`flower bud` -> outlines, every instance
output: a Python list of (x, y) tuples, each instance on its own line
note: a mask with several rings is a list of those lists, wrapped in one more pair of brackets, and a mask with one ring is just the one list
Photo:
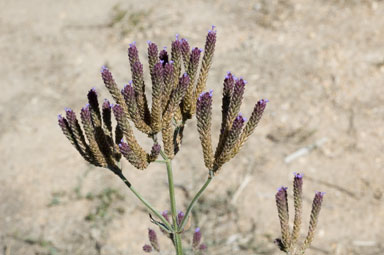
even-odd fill
[(149, 240), (151, 244), (151, 245), (155, 250), (159, 252), (160, 250), (160, 249), (156, 233), (154, 230), (149, 228), (148, 230), (148, 234)]
[(202, 235), (201, 234), (200, 228), (196, 228), (193, 236), (192, 244), (192, 248), (194, 249), (198, 249), (198, 248), (200, 244)]

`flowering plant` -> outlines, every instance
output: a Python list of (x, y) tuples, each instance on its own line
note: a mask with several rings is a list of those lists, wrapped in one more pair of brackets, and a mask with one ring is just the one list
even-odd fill
[[(228, 72), (224, 80), (222, 103), (222, 121), (218, 144), (214, 153), (211, 139), (212, 99), (212, 91), (204, 92), (215, 49), (216, 39), (216, 31), (214, 25), (207, 35), (204, 50), (191, 47), (185, 38), (172, 40), (170, 53), (166, 48), (160, 51), (155, 43), (148, 41), (148, 61), (152, 85), (152, 102), (150, 107), (147, 98), (142, 63), (139, 58), (138, 50), (135, 43), (130, 44), (128, 55), (133, 79), (120, 90), (108, 68), (104, 66), (101, 70), (101, 76), (115, 103), (111, 104), (109, 100), (105, 99), (100, 109), (96, 89), (91, 89), (88, 93), (88, 103), (80, 112), (81, 127), (74, 111), (66, 108), (66, 115), (57, 117), (59, 124), (64, 134), (84, 159), (91, 164), (108, 169), (118, 176), (134, 194), (149, 210), (151, 222), (157, 225), (163, 233), (170, 238), (178, 255), (183, 254), (181, 235), (188, 227), (191, 210), (206, 188), (225, 163), (234, 157), (258, 125), (268, 101), (263, 99), (257, 101), (248, 120), (239, 113), (247, 81)], [(191, 201), (185, 212), (177, 212), (174, 189), (172, 161), (179, 151), (182, 143), (185, 123), (196, 114), (198, 131), (208, 175), (206, 181)], [(164, 164), (167, 168), (170, 202), (170, 211), (160, 213), (139, 193), (125, 177), (119, 163), (123, 155), (136, 169), (144, 170), (153, 162)], [(146, 152), (141, 146), (134, 135), (132, 124), (135, 128), (148, 136), (153, 142), (151, 152)], [(192, 240), (192, 249), (195, 254), (203, 254), (207, 246), (202, 243), (200, 229), (196, 228)], [(156, 233), (153, 229), (148, 230), (150, 244), (143, 246), (144, 252), (160, 251)], [(113, 129), (112, 114), (117, 122)], [(157, 159), (160, 154), (162, 160)]]

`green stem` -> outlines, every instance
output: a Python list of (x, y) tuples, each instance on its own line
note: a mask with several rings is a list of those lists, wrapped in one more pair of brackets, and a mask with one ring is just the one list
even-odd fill
[(173, 226), (173, 231), (174, 229), (173, 235), (176, 252), (177, 255), (183, 255), (182, 244), (180, 235), (178, 229), (177, 219), (176, 204), (174, 188), (173, 176), (172, 167), (172, 160), (167, 157), (163, 151), (160, 151), (161, 156), (163, 157), (166, 162), (168, 179), (169, 191), (171, 206), (171, 210)]
[(198, 200), (209, 184), (212, 181), (213, 177), (213, 172), (211, 169), (209, 172), (209, 175), (205, 183), (204, 184), (196, 194), (189, 205), (186, 212), (184, 217), (181, 223), (180, 224), (179, 230), (183, 230), (187, 222), (187, 220), (191, 211), (195, 204)]
[(183, 255), (183, 250), (182, 246), (181, 235), (179, 233), (175, 233), (174, 236), (175, 240), (176, 254), (179, 255)]
[(117, 170), (113, 170), (113, 171), (116, 175), (120, 177), (120, 178), (132, 192), (149, 210), (150, 211), (160, 219), (161, 221), (168, 229), (164, 229), (164, 227), (160, 225), (158, 226), (161, 227), (168, 232), (171, 232), (173, 228), (172, 227), (167, 220), (163, 217), (161, 213), (160, 213), (155, 209), (153, 207), (148, 201), (141, 196), (141, 195), (131, 184), (122, 173), (121, 169), (115, 169)]
[(153, 162), (160, 163), (166, 163), (166, 160), (156, 160)]

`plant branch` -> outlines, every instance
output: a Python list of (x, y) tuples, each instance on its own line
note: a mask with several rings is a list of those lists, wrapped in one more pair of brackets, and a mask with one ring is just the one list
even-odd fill
[(212, 180), (214, 176), (212, 170), (210, 170), (209, 173), (208, 177), (205, 183), (204, 184), (196, 194), (189, 205), (186, 212), (184, 217), (181, 223), (180, 222), (179, 231), (182, 232), (187, 222), (187, 220), (191, 211), (195, 204)]
[(123, 174), (121, 169), (111, 169), (126, 185), (132, 192), (147, 208), (147, 209), (159, 218), (164, 225), (165, 225), (167, 229), (165, 229), (165, 227), (161, 225), (158, 226), (168, 232), (172, 232), (173, 230), (172, 226), (169, 223), (162, 215), (161, 213), (160, 213), (155, 209), (153, 207), (147, 200), (142, 197), (140, 193), (138, 193), (138, 192), (126, 178)]

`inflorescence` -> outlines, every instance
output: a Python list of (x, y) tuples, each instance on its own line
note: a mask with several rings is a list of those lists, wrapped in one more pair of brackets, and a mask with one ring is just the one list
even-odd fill
[(246, 81), (241, 78), (237, 78), (229, 72), (224, 80), (223, 96), (222, 103), (222, 121), (219, 141), (214, 154), (213, 152), (211, 138), (212, 101), (212, 91), (201, 93), (197, 101), (196, 108), (197, 125), (203, 150), (205, 166), (209, 169), (216, 173), (222, 166), (236, 155), (249, 136), (253, 133), (261, 118), (268, 100), (262, 99), (255, 104), (253, 111), (248, 121), (240, 112)]
[[(240, 113), (240, 110), (247, 82), (242, 78), (237, 78), (228, 71), (223, 84), (222, 109), (222, 120), (218, 144), (213, 151), (211, 132), (213, 91), (204, 92), (215, 49), (216, 39), (216, 31), (214, 25), (207, 35), (204, 50), (197, 47), (191, 48), (187, 40), (178, 36), (171, 44), (170, 53), (165, 46), (161, 51), (155, 43), (148, 41), (148, 62), (152, 86), (152, 101), (151, 107), (148, 103), (142, 63), (135, 43), (129, 44), (128, 55), (132, 80), (120, 90), (109, 69), (104, 66), (101, 70), (101, 76), (114, 101), (114, 105), (106, 98), (100, 108), (97, 91), (93, 87), (88, 93), (88, 103), (80, 110), (80, 122), (73, 110), (65, 108), (65, 116), (58, 115), (59, 125), (67, 138), (86, 161), (96, 166), (107, 168), (118, 174), (136, 195), (163, 222), (156, 222), (162, 232), (172, 240), (175, 246), (181, 246), (177, 238), (179, 234), (188, 229), (187, 223), (190, 210), (215, 174), (221, 169), (223, 165), (235, 156), (258, 125), (268, 101), (263, 98), (256, 103), (248, 120)], [(175, 203), (173, 204), (172, 223), (167, 212), (161, 214), (152, 208), (131, 186), (121, 173), (119, 163), (122, 156), (128, 160), (135, 168), (143, 170), (161, 154), (167, 165), (167, 169), (171, 171), (170, 162), (179, 151), (182, 141), (185, 124), (196, 113), (197, 127), (203, 152), (205, 165), (209, 171), (208, 179), (192, 201), (185, 214), (181, 211), (176, 215)], [(295, 215), (292, 233), (289, 227), (287, 188), (282, 186), (275, 195), (281, 227), (282, 238), (276, 240), (281, 250), (291, 254), (303, 254), (313, 240), (324, 193), (317, 192), (313, 201), (309, 231), (304, 242), (300, 247), (297, 243), (300, 231), (302, 215), (302, 175), (295, 173), (294, 184), (294, 201)], [(148, 153), (138, 142), (134, 134), (132, 124), (138, 130), (145, 134), (153, 140), (152, 148)], [(196, 227), (192, 241), (192, 248), (195, 254), (203, 254), (207, 247), (201, 243), (201, 230)], [(149, 229), (148, 234), (150, 243), (143, 247), (144, 252), (161, 251), (155, 230)], [(162, 147), (158, 140), (158, 134), (161, 134)], [(113, 128), (112, 114), (117, 122)], [(174, 189), (170, 183), (170, 191)]]
[(281, 187), (276, 194), (276, 202), (281, 229), (281, 238), (275, 240), (280, 249), (290, 255), (300, 255), (304, 254), (306, 249), (309, 247), (313, 240), (324, 195), (324, 192), (316, 192), (313, 200), (310, 218), (309, 229), (304, 243), (300, 245), (298, 242), (298, 238), (299, 238), (302, 220), (302, 200), (303, 194), (302, 190), (303, 182), (303, 175), (295, 172), (293, 184), (294, 204), (295, 213), (292, 233), (290, 230), (289, 225), (289, 217), (287, 187)]
[[(155, 161), (161, 149), (156, 138), (157, 134), (161, 132), (164, 152), (168, 158), (172, 159), (179, 150), (183, 135), (184, 126), (187, 120), (191, 118), (196, 110), (196, 102), (201, 92), (205, 89), (208, 75), (214, 53), (216, 38), (216, 31), (214, 25), (207, 35), (204, 51), (196, 47), (191, 50), (187, 40), (176, 35), (176, 40), (172, 41), (170, 53), (166, 48), (160, 51), (155, 43), (148, 41), (148, 60), (152, 86), (152, 106), (149, 108), (145, 87), (143, 65), (139, 58), (138, 50), (135, 43), (130, 44), (128, 55), (132, 76), (132, 80), (120, 91), (109, 69), (103, 65), (101, 75), (105, 85), (115, 101), (114, 106), (106, 98), (100, 110), (96, 89), (91, 89), (88, 94), (88, 104), (82, 108), (80, 115), (84, 133), (74, 111), (66, 108), (66, 116), (59, 115), (58, 122), (63, 132), (85, 160), (94, 165), (116, 170), (122, 154), (134, 167), (145, 170), (151, 162)], [(152, 138), (154, 142), (151, 152), (147, 153), (137, 141), (132, 130), (131, 123), (140, 131)], [(115, 117), (117, 124), (115, 128), (112, 127), (111, 112)]]
[[(244, 79), (235, 77), (229, 71), (224, 80), (222, 107), (222, 121), (219, 141), (214, 154), (212, 149), (211, 138), (212, 92), (202, 92), (205, 88), (214, 53), (216, 40), (216, 31), (214, 26), (208, 31), (204, 50), (196, 47), (191, 49), (187, 40), (176, 35), (176, 40), (172, 41), (170, 55), (165, 47), (160, 53), (155, 43), (148, 41), (148, 61), (152, 85), (152, 105), (149, 107), (145, 89), (143, 66), (135, 43), (130, 44), (128, 55), (133, 79), (120, 91), (109, 69), (103, 65), (101, 75), (105, 85), (115, 101), (114, 105), (105, 99), (100, 111), (97, 92), (94, 88), (88, 92), (88, 104), (82, 108), (80, 116), (84, 131), (80, 126), (74, 111), (66, 109), (66, 117), (59, 115), (59, 124), (63, 132), (85, 160), (94, 165), (114, 170), (118, 169), (118, 163), (122, 155), (135, 167), (139, 169), (146, 169), (151, 162), (155, 161), (161, 150), (156, 134), (161, 133), (164, 153), (171, 160), (179, 150), (182, 140), (185, 123), (196, 113), (200, 138), (203, 149), (205, 166), (215, 173), (228, 161), (238, 153), (241, 147), (252, 133), (260, 120), (268, 100), (261, 99), (256, 104), (248, 122), (239, 112), (242, 101), (246, 83)], [(139, 144), (134, 135), (131, 123), (140, 131), (155, 140), (151, 150), (148, 154)], [(117, 125), (113, 130), (111, 117), (113, 112)]]

